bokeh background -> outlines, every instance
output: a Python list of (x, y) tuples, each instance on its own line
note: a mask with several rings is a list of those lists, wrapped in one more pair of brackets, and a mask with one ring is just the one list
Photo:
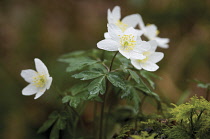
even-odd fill
[(116, 5), (121, 6), (122, 17), (130, 14), (137, 13), (141, 14), (145, 23), (155, 23), (160, 31), (159, 37), (170, 37), (170, 49), (157, 49), (165, 53), (164, 59), (159, 63), (160, 69), (155, 73), (162, 77), (162, 80), (156, 80), (157, 84), (157, 91), (165, 101), (172, 102), (177, 102), (182, 94), (188, 92), (189, 96), (196, 94), (201, 95), (205, 95), (205, 90), (196, 87), (195, 83), (188, 80), (197, 79), (206, 82), (210, 82), (210, 0), (34, 0), (1, 0), (0, 3), (0, 96), (0, 139), (43, 139), (47, 138), (47, 134), (36, 134), (37, 130), (47, 118), (48, 114), (53, 110), (59, 108), (60, 103), (56, 98), (52, 89), (48, 91), (39, 100), (34, 100), (32, 96), (22, 96), (21, 91), (27, 84), (20, 76), (21, 69), (34, 69), (34, 58), (40, 58), (47, 66), (52, 77), (54, 77), (54, 83), (61, 87), (65, 85), (71, 85), (72, 80), (68, 78), (72, 75), (64, 73), (66, 65), (58, 62), (57, 58), (61, 55), (76, 50), (86, 50), (96, 48), (96, 43), (103, 39), (103, 33), (107, 30), (106, 26), (107, 22), (107, 9), (112, 8)]

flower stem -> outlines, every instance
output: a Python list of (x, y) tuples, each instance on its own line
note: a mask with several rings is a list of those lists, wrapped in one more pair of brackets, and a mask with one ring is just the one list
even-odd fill
[[(100, 116), (100, 120), (99, 135), (99, 139), (103, 139), (104, 135), (103, 134), (103, 128), (104, 114), (105, 105), (108, 92), (108, 80), (106, 83), (106, 91), (104, 95), (102, 97), (103, 103), (102, 101)], [(113, 64), (115, 58), (118, 53), (118, 50), (114, 55), (111, 61), (110, 67), (109, 68), (109, 72), (111, 72)]]

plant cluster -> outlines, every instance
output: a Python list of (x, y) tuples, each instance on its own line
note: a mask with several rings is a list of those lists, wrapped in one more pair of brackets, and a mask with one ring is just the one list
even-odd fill
[[(157, 47), (168, 48), (169, 39), (158, 37), (159, 32), (154, 24), (145, 25), (140, 14), (133, 14), (125, 17), (121, 20), (120, 6), (116, 6), (112, 11), (109, 8), (107, 17), (108, 21), (107, 27), (108, 32), (104, 33), (105, 38), (97, 43), (98, 49), (84, 51), (77, 51), (66, 54), (60, 57), (58, 61), (66, 63), (67, 67), (66, 69), (67, 75), (71, 74), (71, 76), (75, 81), (69, 88), (59, 89), (55, 84), (53, 85), (62, 104), (63, 108), (62, 110), (52, 112), (48, 119), (38, 131), (40, 133), (50, 131), (50, 139), (66, 138), (79, 139), (87, 138), (104, 139), (110, 138), (125, 139), (146, 139), (159, 138), (163, 139), (167, 138), (176, 139), (178, 138), (183, 139), (209, 138), (210, 128), (210, 114), (210, 103), (203, 98), (193, 97), (190, 102), (178, 106), (173, 104), (174, 108), (163, 111), (160, 97), (154, 91), (155, 87), (154, 78), (160, 78), (152, 72), (156, 71), (159, 67), (156, 63), (163, 59), (164, 53), (155, 51)], [(35, 58), (36, 71), (31, 69), (23, 70), (20, 75), (30, 84), (22, 90), (22, 95), (35, 95), (35, 100), (43, 95), (45, 91), (49, 89), (52, 83), (52, 79), (45, 64), (39, 59)], [(150, 116), (143, 114), (142, 108), (146, 98), (153, 100), (158, 112), (163, 114)], [(85, 124), (82, 117), (84, 110), (89, 102), (94, 103), (93, 118), (90, 129)], [(205, 88), (209, 91), (209, 84), (204, 84), (199, 81), (199, 86)], [(122, 131), (116, 130), (119, 125)], [(143, 36), (148, 40), (142, 40)]]

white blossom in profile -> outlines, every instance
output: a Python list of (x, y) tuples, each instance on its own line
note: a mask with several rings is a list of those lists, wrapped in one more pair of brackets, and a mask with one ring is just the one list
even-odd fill
[(153, 24), (149, 24), (145, 26), (145, 25), (140, 15), (139, 25), (142, 31), (143, 31), (143, 35), (149, 39), (150, 40), (154, 40), (156, 41), (158, 46), (162, 48), (168, 48), (169, 46), (168, 44), (170, 40), (167, 38), (162, 38), (158, 37), (159, 31), (157, 28), (157, 26)]
[(141, 70), (142, 69), (149, 71), (156, 71), (159, 67), (156, 63), (160, 61), (164, 56), (165, 55), (161, 52), (155, 52), (155, 51), (157, 47), (157, 42), (153, 40), (154, 41), (149, 41), (149, 42), (151, 46), (151, 48), (147, 51), (143, 52), (143, 55), (146, 57), (143, 59), (131, 59), (131, 62), (133, 66), (137, 69)]
[(113, 24), (108, 24), (108, 32), (110, 36), (110, 38), (107, 38), (97, 43), (97, 47), (100, 49), (106, 50), (109, 51), (118, 51), (124, 56), (128, 59), (132, 58), (139, 59), (143, 59), (146, 57), (141, 53), (150, 49), (150, 44), (147, 42), (141, 40), (139, 32), (132, 27), (130, 27), (124, 31), (121, 30), (117, 25)]
[[(134, 14), (126, 16), (121, 20), (120, 21), (121, 17), (121, 10), (119, 6), (115, 6), (112, 11), (109, 9), (108, 8), (107, 16), (108, 24), (114, 24), (118, 26), (123, 32), (128, 28), (131, 27), (135, 28), (139, 23), (141, 21), (139, 21), (141, 17), (139, 14)], [(104, 35), (105, 38), (110, 38), (110, 36), (107, 31)], [(140, 30), (138, 30), (141, 35), (142, 35), (143, 32)]]
[(35, 99), (39, 98), (42, 94), (43, 95), (46, 90), (50, 88), (52, 81), (52, 77), (49, 75), (47, 67), (45, 65), (40, 59), (36, 58), (34, 59), (35, 63), (35, 66), (37, 71), (31, 69), (23, 70), (21, 71), (21, 75), (24, 79), (25, 81), (29, 83), (29, 85), (25, 87), (22, 91), (22, 94), (27, 96), (36, 94), (34, 99)]

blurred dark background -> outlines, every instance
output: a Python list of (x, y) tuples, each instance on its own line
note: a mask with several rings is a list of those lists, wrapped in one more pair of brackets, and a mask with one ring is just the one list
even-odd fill
[(195, 94), (204, 95), (206, 90), (197, 88), (195, 83), (188, 80), (197, 79), (206, 82), (210, 82), (210, 1), (206, 0), (109, 0), (10, 0), (0, 0), (0, 91), (0, 139), (43, 139), (47, 138), (45, 134), (38, 135), (36, 131), (46, 119), (49, 113), (53, 110), (59, 107), (60, 102), (56, 98), (52, 89), (47, 91), (40, 99), (34, 100), (34, 96), (22, 96), (21, 91), (28, 84), (19, 76), (22, 69), (34, 69), (34, 58), (40, 58), (47, 66), (55, 84), (62, 87), (65, 84), (72, 84), (69, 79), (71, 75), (64, 72), (66, 65), (58, 62), (57, 59), (60, 55), (76, 50), (86, 50), (96, 48), (96, 43), (103, 39), (103, 33), (107, 30), (106, 26), (107, 22), (107, 9), (112, 8), (116, 5), (121, 6), (122, 17), (131, 14), (137, 13), (141, 14), (145, 23), (153, 23), (157, 25), (160, 32), (159, 36), (170, 38), (170, 49), (157, 49), (165, 53), (165, 58), (159, 63), (160, 69), (156, 72), (163, 80), (156, 80), (158, 87), (156, 91), (166, 100), (172, 102), (176, 102), (183, 93), (189, 91), (191, 96)]

